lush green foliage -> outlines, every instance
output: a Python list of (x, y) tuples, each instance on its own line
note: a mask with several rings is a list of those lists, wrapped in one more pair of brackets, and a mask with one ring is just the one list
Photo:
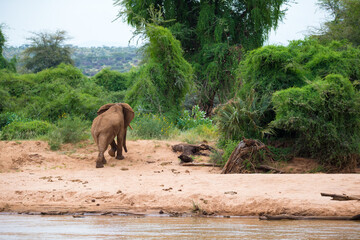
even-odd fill
[(207, 44), (203, 46), (200, 52), (193, 57), (192, 62), (195, 70), (196, 82), (199, 87), (198, 97), (200, 101), (200, 105), (209, 117), (212, 113), (213, 107), (217, 101), (221, 103), (226, 101), (235, 94), (236, 72), (237, 67), (242, 55), (242, 48), (236, 45), (231, 47), (226, 43), (215, 43), (213, 44)]
[(213, 0), (197, 1), (180, 0), (182, 1), (154, 0), (147, 1), (139, 0), (116, 0), (115, 4), (122, 7), (119, 17), (125, 18), (127, 22), (138, 29), (143, 28), (144, 24), (155, 22), (170, 29), (174, 36), (179, 40), (185, 52), (185, 57), (194, 67), (196, 76), (195, 80), (199, 87), (198, 100), (201, 107), (209, 116), (217, 99), (224, 102), (233, 96), (234, 82), (234, 69), (241, 57), (241, 48), (252, 49), (259, 47), (263, 44), (272, 28), (277, 26), (279, 20), (283, 18), (284, 12), (280, 8), (287, 0), (260, 1), (256, 0), (236, 1), (217, 1)]
[(23, 139), (29, 139), (38, 137), (47, 134), (51, 128), (51, 124), (45, 121), (35, 120), (26, 122), (20, 121), (14, 121), (2, 128), (2, 130), (0, 133), (0, 139), (2, 140)]
[(36, 73), (45, 69), (58, 66), (61, 63), (69, 64), (73, 64), (73, 60), (71, 58), (71, 50), (70, 46), (64, 44), (64, 41), (68, 38), (65, 31), (58, 31), (52, 34), (44, 32), (38, 33), (34, 33), (34, 36), (27, 39), (30, 40), (30, 47), (26, 48), (23, 53), (23, 58), (22, 60), (26, 69)]
[(312, 39), (304, 40), (294, 41), (290, 43), (288, 47), (293, 55), (296, 63), (301, 65), (304, 71), (304, 77), (309, 80), (314, 79), (318, 76), (323, 77), (327, 76), (329, 74), (340, 74), (350, 79), (351, 82), (356, 83), (360, 78), (360, 48), (355, 48), (351, 45), (345, 42), (333, 41), (322, 45), (319, 41)]
[(139, 69), (139, 73), (135, 81), (128, 92), (125, 101), (140, 111), (148, 111), (158, 113), (168, 113), (172, 118), (176, 118), (192, 82), (192, 67), (183, 57), (180, 42), (176, 40), (168, 29), (158, 26), (148, 25), (145, 30), (150, 41), (146, 49), (146, 55), (145, 64)]
[(33, 119), (38, 119), (53, 122), (57, 121), (64, 113), (73, 116), (82, 116), (86, 119), (91, 120), (96, 116), (96, 112), (99, 106), (112, 101), (111, 97), (105, 89), (95, 84), (94, 82), (82, 75), (81, 71), (70, 65), (63, 64), (56, 68), (45, 70), (36, 74), (28, 74), (20, 75), (11, 73), (4, 71), (0, 71), (0, 88), (5, 94), (10, 103), (6, 103), (3, 107), (2, 111), (7, 112), (14, 112), (26, 118)]
[(78, 117), (72, 117), (64, 115), (62, 118), (57, 121), (56, 126), (51, 129), (47, 136), (49, 145), (52, 150), (58, 150), (63, 143), (75, 143), (85, 139), (89, 137), (88, 131), (90, 127), (90, 122), (84, 121)]
[[(341, 168), (349, 164), (352, 160), (351, 154), (358, 154), (356, 144), (357, 135), (352, 136), (354, 127), (340, 127), (341, 125), (346, 126), (344, 119), (348, 119), (353, 124), (360, 119), (358, 115), (350, 117), (348, 111), (354, 111), (357, 105), (349, 106), (358, 101), (360, 72), (360, 49), (353, 47), (345, 42), (334, 41), (326, 44), (321, 44), (315, 38), (291, 42), (288, 47), (280, 46), (268, 46), (254, 50), (248, 53), (245, 60), (238, 66), (240, 90), (237, 97), (225, 104), (219, 106), (216, 112), (216, 120), (220, 133), (220, 141), (222, 146), (226, 146), (229, 141), (240, 141), (242, 137), (264, 139), (263, 137), (272, 135), (275, 140), (284, 137), (296, 138), (298, 151), (311, 156), (321, 158), (323, 163)], [(333, 89), (337, 87), (336, 83), (331, 83), (330, 79), (343, 79), (343, 77), (351, 80), (346, 80), (350, 97), (344, 93), (332, 93)], [(298, 117), (305, 114), (300, 106), (308, 107), (313, 112), (308, 112), (311, 120), (307, 119), (300, 123), (291, 118), (291, 114)], [(305, 99), (297, 90), (312, 92), (311, 98)], [(302, 128), (294, 130), (289, 127), (293, 120), (297, 127)], [(325, 94), (335, 94), (331, 99), (325, 98)], [(277, 98), (277, 91), (281, 92), (282, 99)], [(299, 105), (295, 108), (292, 101), (297, 101)], [(314, 129), (309, 126), (310, 122), (318, 122), (313, 125)], [(332, 107), (336, 108), (337, 113), (332, 113)], [(327, 76), (323, 83), (318, 80)], [(336, 77), (328, 74), (342, 74)], [(343, 104), (344, 108), (340, 108), (338, 104)], [(272, 104), (276, 105), (276, 113)], [(337, 118), (340, 122), (333, 123)], [(275, 94), (271, 103), (270, 98)], [(315, 121), (313, 116), (318, 116)], [(326, 89), (325, 86), (333, 86)]]
[(318, 0), (320, 7), (328, 11), (332, 15), (333, 19), (324, 23), (323, 29), (320, 29), (318, 34), (316, 37), (323, 41), (340, 40), (347, 40), (356, 46), (360, 46), (360, 1), (356, 0)]
[(127, 83), (128, 79), (126, 74), (118, 72), (119, 71), (114, 71), (108, 68), (104, 68), (98, 73), (93, 77), (95, 83), (105, 88), (109, 91), (119, 91), (126, 90), (127, 88)]
[(272, 122), (272, 126), (297, 134), (298, 140), (296, 144), (297, 153), (321, 159), (323, 163), (341, 168), (353, 163), (353, 154), (360, 154), (360, 95), (354, 88), (350, 81), (340, 75), (329, 75), (323, 80), (319, 80), (312, 83), (301, 88), (292, 88), (276, 92), (273, 96), (273, 101), (276, 113), (276, 119)]
[(189, 129), (196, 127), (200, 125), (211, 125), (213, 121), (209, 118), (207, 118), (205, 112), (200, 110), (200, 107), (197, 105), (193, 106), (191, 113), (189, 110), (183, 110), (183, 112), (181, 116), (177, 121), (177, 127), (184, 130)]
[(248, 53), (244, 61), (242, 61), (238, 69), (242, 87), (241, 86), (240, 95), (244, 97), (252, 91), (260, 95), (267, 94), (271, 94), (275, 91), (295, 86), (303, 86), (305, 83), (303, 67), (296, 61), (296, 55), (298, 52), (293, 52), (289, 47), (279, 46), (264, 46), (266, 47), (259, 48)]
[(219, 130), (221, 139), (225, 141), (228, 140), (241, 140), (243, 137), (248, 138), (262, 139), (265, 133), (269, 133), (271, 131), (266, 128), (266, 124), (263, 122), (268, 111), (271, 102), (269, 97), (265, 95), (261, 99), (253, 94), (248, 98), (244, 100), (240, 98), (232, 99), (227, 103), (218, 107), (215, 112), (216, 114), (215, 120)]

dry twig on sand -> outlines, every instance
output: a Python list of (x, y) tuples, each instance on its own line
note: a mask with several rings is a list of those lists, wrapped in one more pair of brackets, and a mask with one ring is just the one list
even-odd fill
[(352, 196), (344, 194), (335, 194), (321, 193), (321, 196), (329, 197), (333, 197), (332, 198), (331, 200), (344, 201), (354, 200), (358, 200), (358, 201), (360, 200), (360, 196), (356, 195)]

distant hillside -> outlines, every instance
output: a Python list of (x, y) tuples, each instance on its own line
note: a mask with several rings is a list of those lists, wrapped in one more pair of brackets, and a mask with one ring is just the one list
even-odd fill
[[(141, 59), (141, 54), (137, 51), (140, 49), (133, 47), (109, 47), (105, 46), (101, 47), (81, 47), (73, 46), (74, 51), (72, 57), (74, 61), (77, 68), (81, 69), (84, 74), (88, 76), (93, 76), (102, 69), (109, 66), (112, 70), (116, 70), (120, 72), (126, 72), (130, 70), (133, 66), (137, 66)], [(22, 51), (24, 51), (27, 47), (27, 45), (23, 45), (19, 47), (5, 47), (3, 54), (5, 58), (10, 59), (14, 56), (19, 57)]]

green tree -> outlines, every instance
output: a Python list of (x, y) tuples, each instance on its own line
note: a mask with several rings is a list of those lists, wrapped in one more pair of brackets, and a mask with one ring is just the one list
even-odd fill
[(318, 5), (323, 9), (329, 12), (333, 18), (332, 20), (325, 22), (323, 28), (319, 32), (317, 37), (322, 40), (326, 41), (333, 40), (342, 40), (346, 39), (350, 42), (356, 46), (360, 45), (360, 0), (318, 0)]
[(151, 7), (159, 10), (163, 19), (162, 25), (170, 29), (176, 39), (180, 40), (185, 53), (185, 57), (194, 67), (197, 82), (200, 90), (198, 102), (209, 115), (217, 98), (222, 102), (232, 97), (235, 80), (234, 67), (241, 58), (242, 49), (253, 49), (261, 46), (266, 39), (271, 28), (275, 27), (284, 15), (284, 11), (280, 10), (281, 5), (289, 0), (279, 0), (263, 1), (253, 0), (235, 1), (203, 0), (199, 1), (191, 0), (170, 1), (166, 0), (116, 0), (115, 4), (122, 7), (123, 11), (119, 12), (119, 17), (124, 17), (128, 23), (138, 29), (142, 27), (144, 22), (150, 22), (153, 18)]
[(173, 120), (180, 113), (180, 109), (187, 93), (192, 83), (193, 71), (191, 66), (183, 57), (180, 42), (174, 38), (170, 31), (164, 27), (148, 24), (145, 29), (146, 35), (149, 39), (149, 43), (145, 49), (145, 64), (141, 67), (136, 75), (135, 81), (127, 93), (125, 101), (131, 105), (136, 106), (140, 110), (162, 113), (168, 113)]
[(35, 73), (45, 69), (58, 66), (61, 63), (70, 64), (74, 64), (71, 56), (72, 50), (70, 46), (64, 43), (68, 38), (65, 31), (57, 31), (54, 33), (41, 32), (39, 33), (33, 33), (32, 37), (28, 38), (29, 41), (31, 41), (30, 45), (31, 46), (24, 50), (22, 60), (24, 63), (25, 68)]

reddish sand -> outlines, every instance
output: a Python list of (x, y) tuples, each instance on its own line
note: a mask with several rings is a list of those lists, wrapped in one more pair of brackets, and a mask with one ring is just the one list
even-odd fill
[(360, 201), (334, 201), (320, 195), (321, 192), (354, 195), (360, 195), (360, 174), (235, 174), (227, 175), (219, 174), (221, 169), (214, 167), (187, 167), (179, 165), (178, 154), (171, 151), (171, 145), (179, 142), (148, 140), (128, 141), (128, 153), (125, 153), (125, 159), (119, 161), (106, 154), (108, 162), (103, 169), (95, 169), (95, 161), (97, 154), (96, 146), (89, 140), (75, 147), (70, 145), (64, 146), (63, 150), (54, 152), (49, 149), (47, 143), (39, 141), (0, 141), (0, 211), (7, 212), (47, 213), (66, 212), (111, 212), (118, 213), (123, 212), (153, 214), (162, 211), (166, 213), (190, 213), (196, 205), (208, 213), (223, 215), (236, 215), (283, 214), (337, 216), (352, 216), (360, 213)]

